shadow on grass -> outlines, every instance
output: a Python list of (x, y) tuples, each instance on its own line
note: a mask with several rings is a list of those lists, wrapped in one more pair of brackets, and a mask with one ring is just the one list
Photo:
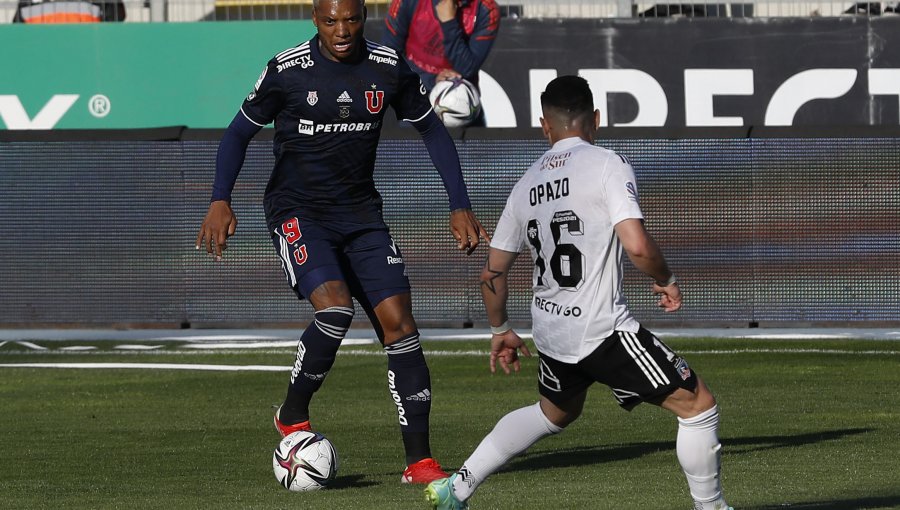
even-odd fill
[[(675, 441), (658, 441), (654, 442), (634, 443), (620, 445), (603, 445), (553, 450), (523, 455), (514, 460), (502, 471), (506, 472), (517, 471), (530, 471), (556, 467), (566, 467), (595, 464), (633, 459), (663, 451), (675, 451)], [(780, 448), (802, 446), (840, 439), (849, 436), (870, 432), (873, 429), (861, 428), (845, 429), (783, 436), (758, 436), (727, 438), (722, 440), (727, 455)], [(837, 506), (833, 509), (850, 509), (870, 507)], [(832, 509), (827, 506), (819, 507), (814, 506), (809, 508)]]
[(339, 476), (332, 481), (328, 486), (328, 490), (338, 489), (359, 488), (371, 487), (380, 484), (377, 482), (364, 479), (365, 475), (347, 475), (343, 476)]
[(860, 510), (900, 506), (900, 495), (886, 496), (857, 498), (838, 501), (785, 503), (761, 506), (742, 507), (742, 510), (781, 510), (785, 509), (800, 510)]

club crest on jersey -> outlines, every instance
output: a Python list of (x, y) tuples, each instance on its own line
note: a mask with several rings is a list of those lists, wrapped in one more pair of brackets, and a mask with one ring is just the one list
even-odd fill
[(318, 98), (317, 91), (308, 91), (307, 99), (307, 103), (311, 106), (313, 106), (318, 102)]
[(366, 104), (367, 108), (370, 113), (374, 114), (378, 113), (382, 109), (384, 98), (384, 91), (376, 90), (369, 91), (365, 91), (366, 100)]

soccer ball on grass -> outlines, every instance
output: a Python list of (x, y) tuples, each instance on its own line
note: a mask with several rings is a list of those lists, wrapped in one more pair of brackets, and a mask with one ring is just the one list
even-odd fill
[(438, 81), (430, 93), (430, 100), (436, 113), (447, 127), (463, 127), (468, 125), (478, 117), (481, 111), (481, 105), (480, 94), (476, 86), (467, 80), (460, 78)]
[(338, 458), (334, 447), (330, 441), (321, 434), (308, 431), (298, 431), (284, 437), (275, 449), (273, 455), (273, 468), (275, 477), (286, 489), (297, 492), (317, 490), (326, 486), (335, 478), (338, 468)]

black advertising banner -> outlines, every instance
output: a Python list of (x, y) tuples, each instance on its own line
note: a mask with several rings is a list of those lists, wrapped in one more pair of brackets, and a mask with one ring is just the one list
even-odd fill
[[(590, 81), (604, 126), (629, 127), (894, 125), (900, 124), (900, 18), (843, 17), (839, 18), (702, 18), (590, 20), (570, 19), (565, 20), (503, 19), (499, 36), (480, 76), (488, 127), (537, 127), (540, 93), (548, 81), (560, 74), (580, 74)], [(369, 37), (379, 38), (380, 20), (372, 21)]]

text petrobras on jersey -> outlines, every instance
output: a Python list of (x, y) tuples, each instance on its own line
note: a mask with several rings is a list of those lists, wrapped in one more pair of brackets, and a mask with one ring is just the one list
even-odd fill
[(316, 123), (310, 120), (302, 119), (298, 119), (298, 131), (300, 134), (313, 135), (317, 133), (335, 133), (376, 130), (380, 128), (381, 121), (369, 122), (326, 123)]

